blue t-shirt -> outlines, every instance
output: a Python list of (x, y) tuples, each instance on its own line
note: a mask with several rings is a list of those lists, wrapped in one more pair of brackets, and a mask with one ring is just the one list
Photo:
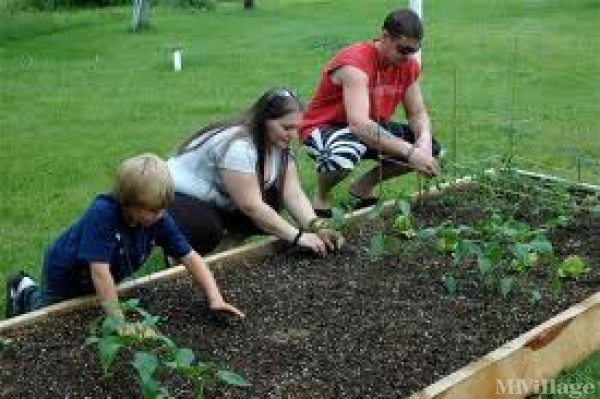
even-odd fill
[(185, 257), (192, 249), (167, 211), (152, 226), (131, 226), (126, 223), (121, 205), (111, 195), (98, 195), (78, 221), (67, 230), (47, 249), (44, 262), (44, 283), (49, 291), (56, 295), (66, 298), (95, 292), (91, 279), (90, 266), (92, 262), (108, 263), (114, 280), (118, 282), (131, 275), (140, 268), (150, 254), (154, 245), (162, 247), (167, 255), (177, 258)]

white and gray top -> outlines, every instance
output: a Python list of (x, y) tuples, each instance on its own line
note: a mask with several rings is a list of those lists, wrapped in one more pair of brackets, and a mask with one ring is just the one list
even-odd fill
[[(174, 156), (168, 159), (167, 163), (174, 182), (175, 191), (182, 194), (188, 195), (213, 204), (220, 208), (232, 211), (235, 207), (225, 187), (221, 177), (220, 170), (226, 170), (251, 174), (256, 174), (257, 152), (249, 136), (239, 134), (241, 127), (236, 126), (227, 129), (212, 136), (197, 148), (183, 154)], [(271, 151), (271, 166), (269, 175), (264, 177), (267, 189), (276, 182), (280, 167), (281, 151), (278, 147), (272, 146)], [(189, 143), (190, 148), (206, 139), (202, 136)]]

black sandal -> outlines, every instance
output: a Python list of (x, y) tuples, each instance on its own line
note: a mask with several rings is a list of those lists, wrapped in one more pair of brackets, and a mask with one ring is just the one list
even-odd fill
[(328, 209), (314, 209), (316, 216), (322, 218), (329, 219), (333, 218), (333, 212), (331, 208), (326, 208)]

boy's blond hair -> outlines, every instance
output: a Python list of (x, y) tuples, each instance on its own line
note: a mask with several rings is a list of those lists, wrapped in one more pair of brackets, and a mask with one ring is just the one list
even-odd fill
[(166, 164), (162, 159), (152, 153), (148, 153), (127, 159), (121, 163), (116, 176), (113, 189), (113, 195), (123, 207), (139, 207), (157, 210), (169, 208), (174, 199), (174, 188), (173, 181)]

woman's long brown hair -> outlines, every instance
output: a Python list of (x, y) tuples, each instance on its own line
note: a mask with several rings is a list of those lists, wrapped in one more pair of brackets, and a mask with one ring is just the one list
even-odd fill
[[(241, 115), (211, 124), (202, 128), (181, 143), (176, 150), (176, 156), (194, 150), (202, 145), (212, 137), (234, 126), (242, 127), (241, 135), (249, 135), (257, 151), (258, 157), (256, 168), (256, 174), (263, 199), (265, 199), (264, 167), (267, 148), (267, 121), (280, 118), (290, 113), (302, 111), (303, 106), (297, 95), (291, 90), (284, 88), (272, 88), (264, 93), (258, 100)], [(277, 210), (280, 208), (289, 154), (287, 149), (281, 152), (280, 173), (278, 177), (278, 194), (275, 204), (269, 204)], [(241, 136), (230, 138), (233, 140)]]

